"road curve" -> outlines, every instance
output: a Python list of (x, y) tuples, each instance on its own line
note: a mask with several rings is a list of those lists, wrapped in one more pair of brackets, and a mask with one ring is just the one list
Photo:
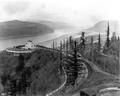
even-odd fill
[(67, 76), (66, 72), (64, 68), (62, 68), (65, 75), (65, 80), (62, 85), (53, 91), (49, 93), (46, 94), (46, 96), (50, 96), (58, 91), (63, 88), (67, 81)]
[[(46, 96), (50, 96), (60, 90), (64, 87), (67, 81), (67, 74), (64, 68), (62, 68), (65, 75), (65, 80), (62, 85), (61, 83), (61, 86), (60, 86), (56, 89), (51, 92), (47, 93)], [(23, 50), (18, 51), (6, 49), (7, 52), (16, 53), (32, 53), (34, 51), (36, 50), (29, 50), (21, 51)], [(55, 51), (57, 52), (59, 50), (54, 50), (51, 48), (44, 48), (41, 47), (37, 49), (42, 49), (46, 50)], [(66, 53), (62, 52), (64, 56), (64, 54)], [(85, 65), (84, 63), (85, 67), (88, 67)], [(77, 80), (80, 81), (82, 80)]]

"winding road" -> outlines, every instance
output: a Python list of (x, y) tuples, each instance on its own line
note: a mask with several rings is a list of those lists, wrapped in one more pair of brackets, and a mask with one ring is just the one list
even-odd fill
[[(80, 71), (78, 73), (78, 78), (76, 80), (76, 84), (79, 84), (77, 85), (82, 84), (80, 82), (84, 80), (82, 79), (86, 79), (88, 75), (88, 71), (87, 67), (83, 62), (82, 64), (78, 64), (81, 65), (80, 68), (82, 67), (83, 69), (84, 70), (79, 69)], [(8, 49), (5, 50), (8, 52), (15, 53), (16, 54), (29, 53), (30, 53), (36, 50), (41, 49), (53, 51), (60, 51), (58, 50), (54, 50), (51, 48), (45, 48), (41, 47), (36, 49), (30, 50), (12, 50), (12, 48)], [(55, 93), (59, 91), (60, 90), (62, 90), (62, 87), (63, 89), (67, 81), (67, 74), (64, 68), (62, 68), (64, 73), (65, 79), (63, 83), (56, 89), (51, 92), (47, 93), (46, 96), (50, 96)], [(65, 52), (61, 52), (64, 54), (65, 54)], [(80, 61), (80, 58), (79, 59)]]
[(66, 72), (64, 68), (62, 68), (65, 76), (65, 79), (62, 85), (53, 91), (46, 94), (46, 96), (50, 96), (58, 91), (63, 88), (67, 81), (67, 76)]

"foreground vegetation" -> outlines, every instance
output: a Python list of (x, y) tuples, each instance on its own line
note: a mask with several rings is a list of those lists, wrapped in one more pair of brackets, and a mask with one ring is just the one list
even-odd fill
[(35, 94), (39, 94), (44, 95), (49, 92), (55, 89), (60, 86), (63, 80), (61, 79), (62, 75), (59, 74), (59, 70), (58, 70), (60, 65), (59, 54), (59, 53), (48, 50), (40, 49), (42, 50), (37, 50), (30, 54), (22, 54), (19, 56), (15, 56), (11, 53), (8, 53), (4, 51), (0, 53), (0, 65), (1, 71), (0, 69), (1, 84), (3, 85), (4, 89), (4, 91), (9, 92), (9, 91), (13, 94), (11, 95), (20, 94), (28, 94), (30, 95)]

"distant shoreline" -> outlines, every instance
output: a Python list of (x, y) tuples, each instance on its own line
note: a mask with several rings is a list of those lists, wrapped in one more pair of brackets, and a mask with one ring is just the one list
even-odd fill
[(51, 33), (47, 33), (49, 34), (44, 34), (34, 35), (30, 35), (18, 36), (12, 36), (4, 37), (0, 37), (0, 40), (4, 40), (17, 39), (21, 39), (29, 37), (33, 37), (42, 36), (50, 34), (53, 34)]

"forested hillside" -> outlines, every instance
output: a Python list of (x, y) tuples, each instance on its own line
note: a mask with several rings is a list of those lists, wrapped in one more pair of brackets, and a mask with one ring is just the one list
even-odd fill
[[(55, 89), (61, 85), (61, 84), (64, 80), (60, 74), (59, 70), (60, 62), (59, 55), (61, 55), (57, 52), (54, 52), (49, 50), (39, 49), (41, 50), (36, 50), (36, 51), (30, 54), (22, 54), (19, 56), (15, 56), (11, 53), (4, 51), (0, 53), (0, 69), (1, 85), (3, 85), (5, 91), (9, 91), (12, 92), (13, 95), (17, 93), (22, 94), (40, 94), (42, 95), (47, 93)], [(19, 82), (17, 83), (15, 85), (15, 82)]]

